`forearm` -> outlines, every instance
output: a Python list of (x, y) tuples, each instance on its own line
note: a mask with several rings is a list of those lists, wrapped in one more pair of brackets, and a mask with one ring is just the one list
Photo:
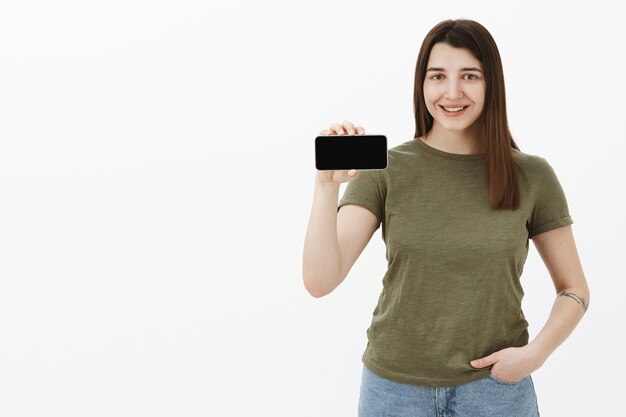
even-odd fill
[(572, 287), (560, 292), (555, 299), (550, 315), (545, 325), (533, 340), (528, 344), (528, 348), (536, 355), (541, 364), (564, 342), (578, 324), (584, 315), (589, 304), (589, 290), (585, 288)]
[(323, 185), (316, 182), (312, 209), (304, 244), (303, 263), (303, 276), (305, 285), (311, 293), (322, 294), (334, 286), (341, 269), (341, 258), (337, 234), (337, 202), (339, 190), (339, 185)]

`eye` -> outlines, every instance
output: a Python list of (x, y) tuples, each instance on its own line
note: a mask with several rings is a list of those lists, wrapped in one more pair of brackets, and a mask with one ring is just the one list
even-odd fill
[(466, 74), (467, 77), (473, 77), (471, 78), (467, 78), (470, 80), (475, 80), (479, 78), (476, 75), (472, 74)]
[(438, 77), (443, 77), (443, 75), (441, 74), (436, 74), (432, 76), (429, 78), (436, 80), (440, 80), (443, 78), (435, 78)]

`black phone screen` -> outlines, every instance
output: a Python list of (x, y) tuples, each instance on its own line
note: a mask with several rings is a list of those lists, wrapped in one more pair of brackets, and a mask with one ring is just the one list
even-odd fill
[(363, 170), (381, 170), (387, 168), (387, 138), (383, 135), (336, 135), (334, 136), (318, 136), (315, 140), (315, 154), (316, 168), (319, 170), (348, 170), (352, 169)]

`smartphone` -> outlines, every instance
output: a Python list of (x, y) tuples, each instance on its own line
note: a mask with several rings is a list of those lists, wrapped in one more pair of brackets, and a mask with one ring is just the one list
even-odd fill
[(315, 139), (315, 161), (317, 170), (348, 170), (352, 169), (363, 170), (383, 170), (387, 168), (388, 159), (387, 156), (387, 138), (383, 135), (335, 135), (331, 136), (317, 136)]

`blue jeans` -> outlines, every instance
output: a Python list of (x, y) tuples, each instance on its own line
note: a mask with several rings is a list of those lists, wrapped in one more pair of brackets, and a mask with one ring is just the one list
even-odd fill
[(476, 381), (447, 387), (437, 388), (396, 382), (383, 378), (363, 366), (358, 412), (358, 417), (539, 417), (538, 405), (533, 383), (530, 375), (518, 382), (507, 382), (499, 380), (491, 375)]

